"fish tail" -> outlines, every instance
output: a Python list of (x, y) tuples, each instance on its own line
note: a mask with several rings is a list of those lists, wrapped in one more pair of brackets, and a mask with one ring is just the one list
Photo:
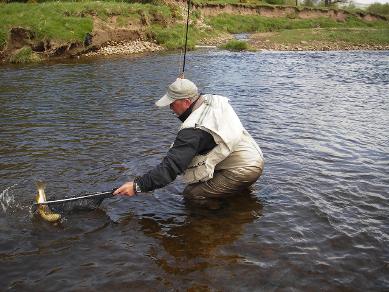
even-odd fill
[(61, 219), (61, 215), (57, 213), (52, 212), (49, 208), (49, 207), (45, 205), (41, 205), (38, 207), (38, 211), (41, 217), (45, 220), (49, 222), (55, 222)]
[(36, 184), (38, 191), (38, 193), (35, 198), (37, 203), (39, 204), (37, 209), (40, 216), (45, 220), (51, 222), (55, 222), (61, 219), (61, 215), (56, 213), (52, 212), (48, 206), (43, 204), (42, 203), (46, 202), (46, 198), (45, 191), (46, 184), (41, 181), (36, 182)]

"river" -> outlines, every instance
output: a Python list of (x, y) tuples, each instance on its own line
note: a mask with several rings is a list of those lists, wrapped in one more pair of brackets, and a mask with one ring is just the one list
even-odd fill
[(168, 109), (157, 109), (154, 104), (178, 74), (179, 56), (174, 53), (84, 61), (80, 60), (24, 66), (0, 66), (0, 281), (3, 289), (46, 291), (65, 290), (102, 290), (153, 291), (157, 290), (224, 291), (378, 291), (389, 290), (389, 52), (283, 52), (233, 53), (224, 51), (208, 50), (189, 52), (186, 77), (197, 83), (202, 92), (228, 96), (243, 124), (260, 145), (265, 157), (265, 171), (251, 192), (223, 201), (216, 211), (189, 205), (180, 196), (185, 184), (179, 179), (163, 189), (133, 197), (117, 197), (105, 200), (97, 211), (68, 213), (60, 224), (50, 224), (31, 214), (30, 209), (35, 193), (35, 182), (43, 179), (47, 184), (47, 194), (59, 197), (84, 192), (108, 190), (150, 169), (160, 162), (174, 138), (180, 123)]

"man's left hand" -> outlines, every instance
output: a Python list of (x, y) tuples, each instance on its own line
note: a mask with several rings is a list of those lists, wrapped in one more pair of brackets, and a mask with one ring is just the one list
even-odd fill
[(131, 196), (135, 195), (134, 189), (133, 182), (127, 182), (117, 189), (113, 194), (116, 195), (124, 195)]

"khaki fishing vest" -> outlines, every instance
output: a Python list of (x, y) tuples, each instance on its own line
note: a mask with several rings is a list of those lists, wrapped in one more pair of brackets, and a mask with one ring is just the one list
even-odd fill
[[(202, 95), (203, 103), (191, 113), (181, 126), (179, 130), (187, 128), (197, 128), (205, 131), (211, 134), (216, 144), (212, 150), (203, 155), (198, 155), (193, 158), (183, 175), (184, 181), (189, 184), (206, 181), (212, 178), (214, 173), (215, 169), (227, 169), (235, 166), (260, 165), (263, 167), (263, 162), (259, 163), (254, 159), (262, 161), (262, 153), (259, 147), (244, 128), (235, 112), (229, 103), (227, 98), (219, 95)], [(237, 149), (235, 156), (233, 152)], [(245, 153), (245, 156), (238, 153)]]

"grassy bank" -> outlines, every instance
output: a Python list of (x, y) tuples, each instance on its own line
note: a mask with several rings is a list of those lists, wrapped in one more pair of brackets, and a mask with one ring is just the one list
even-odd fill
[[(297, 42), (304, 40), (329, 41), (334, 41), (338, 40), (352, 43), (389, 44), (388, 39), (389, 22), (380, 20), (367, 22), (350, 15), (344, 22), (336, 21), (328, 18), (302, 19), (284, 17), (274, 18), (250, 15), (243, 15), (220, 14), (220, 15), (208, 18), (204, 22), (210, 27), (207, 29), (200, 29), (193, 25), (190, 27), (188, 44), (191, 49), (198, 43), (205, 39), (215, 37), (222, 33), (234, 33), (279, 32), (276, 38), (274, 35), (274, 41)], [(151, 29), (157, 41), (169, 49), (175, 49), (183, 46), (184, 25), (175, 25), (167, 29), (158, 25), (154, 25)], [(232, 49), (238, 49), (241, 44), (231, 43), (225, 48)], [(310, 30), (319, 28), (322, 30), (311, 32)]]
[(273, 18), (251, 15), (244, 15), (246, 16), (238, 15), (222, 14), (211, 18), (206, 22), (215, 29), (221, 31), (226, 31), (232, 33), (266, 32), (285, 30), (303, 29), (310, 28), (375, 28), (381, 29), (389, 28), (389, 23), (383, 20), (368, 22), (364, 21), (352, 16), (347, 18), (345, 22), (340, 22), (327, 18), (306, 19), (290, 18), (285, 17)]
[[(127, 28), (142, 30), (142, 35), (155, 40), (161, 45), (169, 49), (183, 48), (185, 27), (182, 12), (178, 6), (171, 4), (148, 4), (104, 1), (83, 1), (81, 2), (57, 2), (0, 4), (0, 49), (5, 48), (11, 28), (22, 27), (33, 32), (34, 41), (49, 40), (59, 44), (71, 42), (78, 42), (82, 44), (87, 34), (92, 32), (97, 19), (101, 23), (107, 23), (109, 27), (114, 29)], [(228, 33), (278, 32), (271, 37), (274, 42), (284, 42), (289, 43), (314, 40), (321, 41), (339, 41), (352, 43), (389, 44), (388, 38), (389, 22), (384, 20), (370, 21), (364, 21), (353, 15), (349, 15), (346, 20), (342, 22), (327, 18), (301, 19), (292, 14), (287, 17), (266, 17), (255, 15), (220, 14), (203, 20), (200, 10), (193, 10), (191, 16), (192, 21), (189, 32), (188, 45), (193, 49), (195, 45)], [(26, 50), (17, 53), (21, 60), (27, 59), (28, 54), (35, 61), (35, 55)], [(229, 49), (240, 49), (243, 44), (229, 43)], [(252, 3), (259, 4), (257, 0), (247, 0), (248, 5)], [(219, 1), (225, 3), (234, 3), (238, 0)], [(13, 51), (13, 56), (18, 52)]]
[(139, 22), (157, 19), (161, 22), (165, 22), (172, 18), (172, 10), (167, 6), (136, 3), (132, 4), (120, 2), (47, 2), (43, 3), (18, 3), (0, 4), (0, 48), (5, 46), (10, 28), (18, 26), (32, 30), (37, 39), (51, 39), (64, 42), (75, 41), (83, 41), (87, 33), (91, 32), (93, 28), (93, 17), (98, 17), (104, 21), (113, 16), (119, 16), (118, 21), (124, 23), (130, 21)]
[[(182, 21), (182, 17), (176, 6), (115, 2), (45, 2), (40, 4), (26, 3), (27, 4), (19, 3), (0, 4), (0, 49), (5, 47), (7, 40), (9, 36), (9, 32), (12, 27), (22, 27), (31, 30), (37, 40), (45, 40), (50, 39), (60, 43), (65, 42), (83, 41), (86, 35), (92, 31), (93, 27), (93, 18), (96, 17), (103, 21), (109, 21), (110, 18), (115, 17), (116, 27), (125, 27), (130, 23), (143, 29), (149, 32), (158, 43), (169, 49), (175, 49), (183, 47), (183, 40), (185, 29), (184, 25), (176, 22)], [(218, 32), (211, 28), (199, 28), (195, 25), (191, 25), (188, 42), (189, 48), (193, 48), (200, 40), (216, 36)], [(194, 11), (191, 18), (195, 21), (200, 15)]]
[(30, 47), (24, 47), (16, 51), (10, 56), (10, 60), (8, 60), (12, 63), (21, 64), (38, 62), (40, 61), (40, 57), (35, 53), (34, 53)]
[[(353, 16), (349, 16), (344, 22), (340, 22), (327, 18), (308, 19), (286, 18), (272, 18), (250, 15), (246, 16), (223, 14), (207, 19), (208, 24), (218, 31), (222, 31), (232, 33), (253, 33), (257, 32), (264, 33), (272, 33), (261, 40), (276, 44), (298, 44), (306, 42), (310, 44), (315, 44), (320, 47), (320, 43), (332, 44), (339, 43), (335, 47), (339, 49), (343, 48), (346, 49), (348, 45), (376, 45), (389, 46), (389, 22), (380, 20), (368, 22), (357, 18)], [(257, 49), (263, 48), (261, 42), (254, 42)], [(276, 45), (272, 48), (278, 48)]]
[(330, 29), (309, 29), (286, 31), (282, 31), (267, 38), (273, 42), (289, 44), (296, 44), (304, 42), (311, 43), (318, 40), (329, 43), (341, 42), (353, 45), (389, 45), (389, 28), (384, 29), (364, 28), (366, 29), (340, 28), (334, 28)]
[(389, 18), (389, 3), (382, 4), (380, 3), (372, 3), (367, 9), (367, 11), (373, 13), (385, 16), (388, 18)]
[[(157, 43), (162, 45), (168, 49), (179, 49), (184, 47), (185, 37), (185, 33), (186, 27), (182, 24), (176, 24), (169, 27), (164, 27), (158, 24), (150, 26), (150, 30), (153, 36)], [(219, 34), (217, 31), (211, 28), (204, 28), (200, 29), (192, 25), (191, 25), (189, 29), (188, 38), (188, 49), (194, 49), (195, 45), (199, 43), (203, 40), (209, 38), (215, 37)]]

